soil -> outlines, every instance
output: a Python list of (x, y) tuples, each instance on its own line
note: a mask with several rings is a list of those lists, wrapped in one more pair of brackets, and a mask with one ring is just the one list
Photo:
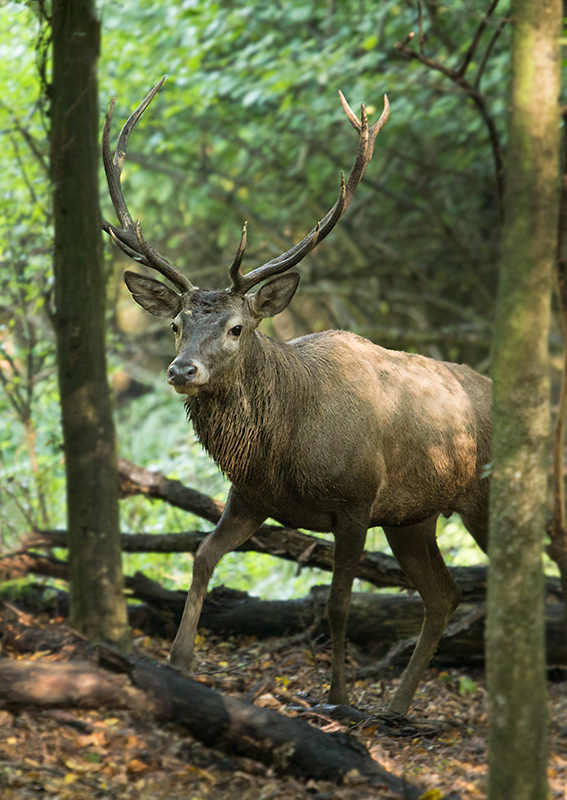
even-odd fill
[[(131, 800), (270, 800), (364, 800), (368, 798), (399, 800), (399, 795), (366, 784), (354, 775), (341, 784), (287, 777), (258, 762), (207, 748), (178, 727), (132, 711), (110, 707), (93, 709), (0, 709), (0, 796), (5, 800), (40, 800), (51, 797), (63, 800)], [(292, 642), (243, 638), (224, 640), (204, 632), (198, 636), (199, 680), (220, 691), (291, 716), (300, 716), (325, 731), (351, 730), (385, 769), (423, 788), (422, 800), (439, 800), (443, 797), (478, 798), (486, 797), (486, 686), (483, 671), (429, 670), (410, 713), (410, 723), (389, 731), (371, 721), (354, 725), (333, 720), (324, 704), (331, 659), (326, 644), (299, 645)], [(26, 614), (11, 607), (1, 614), (3, 658), (63, 661), (86, 657), (87, 643), (67, 627), (65, 620)], [(567, 683), (550, 681), (551, 753), (549, 763), (550, 792), (554, 800), (567, 798)], [(394, 675), (379, 681), (355, 681), (351, 697), (353, 704), (371, 717), (384, 709), (399, 680)], [(171, 644), (134, 632), (136, 651), (158, 660), (165, 659)], [(350, 647), (350, 667), (363, 664), (363, 655)]]

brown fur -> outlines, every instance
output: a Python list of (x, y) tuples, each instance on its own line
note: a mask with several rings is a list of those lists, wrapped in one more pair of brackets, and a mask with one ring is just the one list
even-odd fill
[(209, 292), (193, 289), (182, 295), (154, 287), (155, 282), (130, 274), (129, 286), (136, 300), (157, 316), (173, 316), (178, 355), (169, 368), (169, 381), (178, 392), (186, 395), (187, 410), (200, 441), (233, 484), (222, 519), (198, 551), (184, 614), (171, 655), (172, 662), (183, 667), (190, 663), (202, 603), (213, 568), (224, 553), (236, 548), (252, 534), (268, 516), (286, 525), (335, 533), (335, 562), (328, 608), (333, 644), (330, 702), (346, 702), (344, 639), (351, 587), (368, 527), (381, 524), (400, 565), (422, 595), (426, 611), (422, 633), (390, 708), (397, 713), (405, 713), (447, 622), (458, 603), (458, 592), (437, 548), (434, 529), (438, 515), (458, 512), (477, 543), (486, 550), (488, 530), (488, 481), (483, 472), (490, 459), (491, 382), (466, 367), (382, 348), (349, 332), (335, 331), (309, 335), (285, 344), (274, 341), (255, 330), (261, 318), (276, 314), (289, 303), (297, 286), (297, 275), (288, 273), (265, 283), (255, 295), (244, 297), (237, 292)]
[[(187, 409), (200, 441), (233, 483), (223, 515), (196, 554), (190, 591), (170, 658), (181, 669), (189, 668), (202, 604), (213, 569), (223, 554), (239, 547), (270, 515), (284, 524), (334, 532), (335, 548), (333, 578), (327, 606), (333, 647), (330, 703), (346, 703), (345, 637), (352, 584), (369, 525), (382, 525), (394, 554), (423, 599), (425, 612), (421, 634), (389, 710), (404, 715), (458, 600), (458, 592), (436, 545), (435, 530), (438, 514), (458, 511), (474, 539), (486, 550), (488, 529), (488, 484), (482, 472), (490, 457), (490, 382), (466, 368), (381, 348), (351, 334), (338, 331), (304, 337), (282, 346), (255, 331), (261, 319), (279, 314), (292, 300), (300, 275), (288, 271), (331, 231), (347, 208), (372, 156), (376, 137), (389, 116), (386, 96), (382, 117), (369, 129), (364, 111), (359, 119), (340, 95), (347, 117), (360, 135), (356, 161), (336, 203), (304, 240), (280, 256), (244, 275), (240, 271), (246, 240), (246, 225), (230, 273), (232, 288), (223, 293), (197, 290), (181, 272), (147, 245), (129, 213), (120, 188), (120, 171), (130, 133), (163, 81), (146, 96), (123, 129), (114, 159), (108, 146), (112, 106), (103, 133), (103, 154), (110, 192), (123, 228), (103, 223), (120, 247), (169, 279), (179, 291), (130, 271), (124, 277), (135, 301), (156, 316), (173, 320), (177, 356), (168, 369), (168, 380), (178, 393), (187, 395)], [(247, 292), (261, 284), (255, 295)]]
[[(467, 368), (384, 349), (350, 333), (336, 331), (308, 336), (283, 345), (258, 333), (219, 386), (187, 399), (187, 408), (199, 440), (231, 482), (247, 495), (258, 495), (277, 519), (279, 505), (292, 503), (294, 497), (331, 508), (342, 502), (359, 502), (374, 498), (371, 523), (399, 525), (420, 521), (438, 510), (446, 514), (468, 508), (468, 495), (480, 492), (480, 471), (489, 460), (490, 382), (469, 370), (475, 388), (482, 385), (474, 406), (467, 392)], [(478, 428), (484, 432), (479, 443)]]

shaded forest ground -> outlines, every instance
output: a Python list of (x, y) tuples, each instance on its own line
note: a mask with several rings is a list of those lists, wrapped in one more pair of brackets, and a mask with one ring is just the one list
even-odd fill
[[(106, 798), (223, 800), (227, 798), (310, 798), (346, 800), (370, 797), (399, 798), (396, 793), (370, 786), (353, 775), (340, 786), (326, 781), (302, 780), (280, 775), (260, 762), (210, 749), (187, 734), (180, 726), (110, 704), (96, 708), (14, 708), (5, 702), (0, 708), (0, 794), (5, 800), (53, 797), (67, 799)], [(293, 717), (301, 717), (324, 731), (350, 730), (384, 768), (424, 789), (423, 800), (437, 800), (444, 796), (467, 798), (484, 797), (486, 781), (486, 692), (483, 671), (429, 670), (410, 715), (423, 726), (418, 734), (410, 729), (391, 735), (379, 730), (372, 721), (352, 728), (313, 708), (324, 700), (331, 658), (325, 644), (300, 645), (274, 640), (259, 641), (248, 637), (222, 639), (203, 632), (198, 639), (200, 674), (197, 680), (222, 692)], [(7, 605), (1, 610), (2, 658), (47, 663), (89, 659), (95, 661), (93, 648), (67, 627), (65, 619), (26, 613)], [(549, 775), (553, 800), (565, 800), (567, 784), (567, 683), (550, 682), (551, 748)], [(352, 697), (356, 705), (370, 716), (384, 708), (398, 680), (393, 676), (377, 682), (356, 681)], [(135, 631), (135, 649), (153, 659), (164, 660), (171, 642), (154, 639)], [(350, 647), (351, 666), (364, 663), (364, 655)], [(118, 689), (124, 676), (115, 676)]]

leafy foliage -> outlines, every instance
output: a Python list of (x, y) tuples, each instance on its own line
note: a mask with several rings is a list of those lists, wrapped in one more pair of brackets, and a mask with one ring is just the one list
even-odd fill
[[(325, 2), (297, 0), (284, 6), (237, 3), (179, 3), (174, 9), (141, 3), (142, 19), (152, 18), (155, 27), (143, 50), (136, 49), (136, 75), (149, 76), (127, 94), (123, 65), (114, 54), (128, 53), (135, 45), (124, 42), (127, 7), (115, 7), (106, 15), (106, 33), (102, 71), (109, 74), (112, 91), (120, 82), (119, 103), (136, 102), (164, 71), (171, 75), (167, 88), (132, 141), (127, 189), (134, 212), (162, 245), (200, 282), (221, 287), (226, 280), (225, 267), (237, 242), (243, 218), (250, 219), (250, 263), (266, 260), (303, 236), (335, 199), (340, 169), (348, 168), (357, 141), (336, 99), (340, 87), (354, 105), (364, 98), (372, 115), (378, 114), (384, 90), (391, 96), (392, 116), (378, 143), (377, 154), (353, 207), (335, 234), (302, 267), (306, 292), (315, 283), (319, 297), (298, 311), (297, 329), (319, 325), (351, 326), (377, 339), (381, 328), (410, 327), (399, 345), (411, 344), (411, 328), (452, 322), (476, 331), (482, 346), (471, 349), (477, 362), (486, 344), (486, 312), (491, 309), (495, 283), (494, 248), (498, 239), (491, 154), (483, 124), (472, 104), (442, 76), (401, 59), (392, 47), (416, 25), (416, 12), (398, 3), (347, 2), (331, 7)], [(438, 6), (424, 21), (426, 47), (443, 63), (455, 62), (468, 45), (482, 14), (479, 10), (451, 2)], [(499, 39), (484, 73), (484, 84), (497, 119), (504, 112), (503, 77), (508, 55)], [(455, 358), (465, 349), (449, 342), (441, 352)], [(133, 161), (144, 169), (134, 174)]]
[[(354, 108), (364, 99), (371, 119), (379, 115), (384, 91), (392, 103), (391, 119), (379, 138), (373, 162), (347, 215), (332, 235), (301, 267), (303, 282), (293, 306), (267, 327), (286, 337), (329, 327), (347, 327), (383, 344), (481, 365), (485, 363), (496, 280), (495, 254), (499, 236), (492, 157), (485, 127), (472, 102), (446, 77), (400, 55), (393, 45), (421, 28), (416, 46), (443, 65), (455, 66), (463, 56), (485, 12), (484, 4), (452, 1), (424, 4), (421, 22), (415, 5), (390, 0), (377, 4), (371, 0), (292, 0), (286, 4), (215, 0), (179, 0), (175, 3), (130, 1), (101, 4), (102, 48), (99, 70), (101, 121), (111, 95), (117, 94), (114, 130), (163, 73), (170, 78), (133, 135), (124, 171), (124, 190), (133, 215), (140, 218), (147, 236), (202, 286), (223, 287), (244, 218), (249, 220), (249, 267), (269, 259), (302, 237), (335, 201), (341, 169), (347, 171), (354, 158), (357, 138), (344, 116), (336, 94), (342, 88)], [(39, 10), (46, 4), (7, 2), (0, 20), (0, 75), (4, 89), (0, 110), (3, 188), (0, 197), (0, 373), (4, 378), (0, 401), (2, 469), (0, 523), (9, 540), (27, 527), (64, 525), (63, 476), (52, 336), (49, 318), (51, 284), (51, 231), (45, 110), (46, 37)], [(120, 454), (159, 468), (221, 498), (227, 490), (214, 466), (197, 450), (177, 403), (156, 385), (173, 348), (163, 329), (133, 306), (122, 287), (123, 256), (109, 246), (109, 344), (117, 403)], [(474, 73), (484, 69), (482, 87), (489, 109), (502, 136), (508, 51), (507, 31), (497, 38), (484, 68), (483, 57), (507, 7), (504, 2), (468, 68)], [(199, 524), (175, 512), (132, 499), (122, 504), (124, 530), (175, 530)], [(238, 556), (247, 576), (257, 579), (255, 561)], [(103, 213), (113, 219), (104, 187), (100, 187)], [(145, 559), (131, 557), (130, 568), (151, 566)], [(236, 569), (226, 560), (227, 580)]]
[(0, 382), (3, 390), (0, 396), (0, 467), (3, 471), (0, 486), (0, 521), (4, 543), (10, 543), (16, 534), (28, 528), (62, 523), (61, 492), (63, 477), (59, 440), (57, 395), (54, 377), (54, 342), (46, 319), (50, 302), (51, 276), (49, 271), (51, 243), (47, 146), (38, 73), (38, 23), (32, 12), (15, 3), (7, 3), (0, 31), (0, 80), (4, 88), (0, 109), (0, 128), (3, 134), (2, 162), (3, 190), (0, 195)]

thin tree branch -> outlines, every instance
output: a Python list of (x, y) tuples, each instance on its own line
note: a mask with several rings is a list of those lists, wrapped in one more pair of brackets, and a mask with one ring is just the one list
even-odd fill
[(493, 35), (486, 50), (478, 71), (474, 84), (475, 89), (480, 90), (480, 85), (484, 71), (489, 60), (491, 53), (496, 42), (503, 31), (510, 18), (506, 17), (501, 20), (501, 21)]
[(47, 159), (41, 151), (40, 147), (28, 129), (22, 124), (8, 107), (2, 101), (2, 105), (5, 107), (9, 114), (14, 128), (26, 143), (32, 154), (42, 169), (42, 170), (47, 178), (49, 175), (49, 165)]
[(490, 7), (481, 21), (478, 27), (471, 43), (463, 58), (461, 65), (456, 71), (457, 76), (463, 79), (483, 35), (490, 17), (492, 15), (498, 4), (499, 0), (492, 0)]
[[(481, 22), (460, 67), (453, 69), (408, 47), (408, 42), (413, 38), (413, 34), (407, 38), (405, 42), (395, 43), (394, 47), (404, 56), (418, 61), (428, 68), (441, 73), (459, 87), (472, 99), (480, 113), (487, 129), (494, 159), (498, 206), (500, 221), (503, 222), (504, 182), (504, 171), (503, 154), (497, 129), (494, 121), (488, 110), (485, 99), (478, 87), (479, 81), (478, 77), (474, 85), (467, 81), (464, 75), (485, 30), (488, 18), (493, 12), (499, 0), (493, 0), (485, 16)], [(491, 40), (487, 53), (491, 50), (493, 44)]]
[(423, 54), (424, 48), (424, 38), (423, 21), (422, 8), (420, 0), (418, 0), (417, 4), (418, 12), (419, 39), (419, 52)]

